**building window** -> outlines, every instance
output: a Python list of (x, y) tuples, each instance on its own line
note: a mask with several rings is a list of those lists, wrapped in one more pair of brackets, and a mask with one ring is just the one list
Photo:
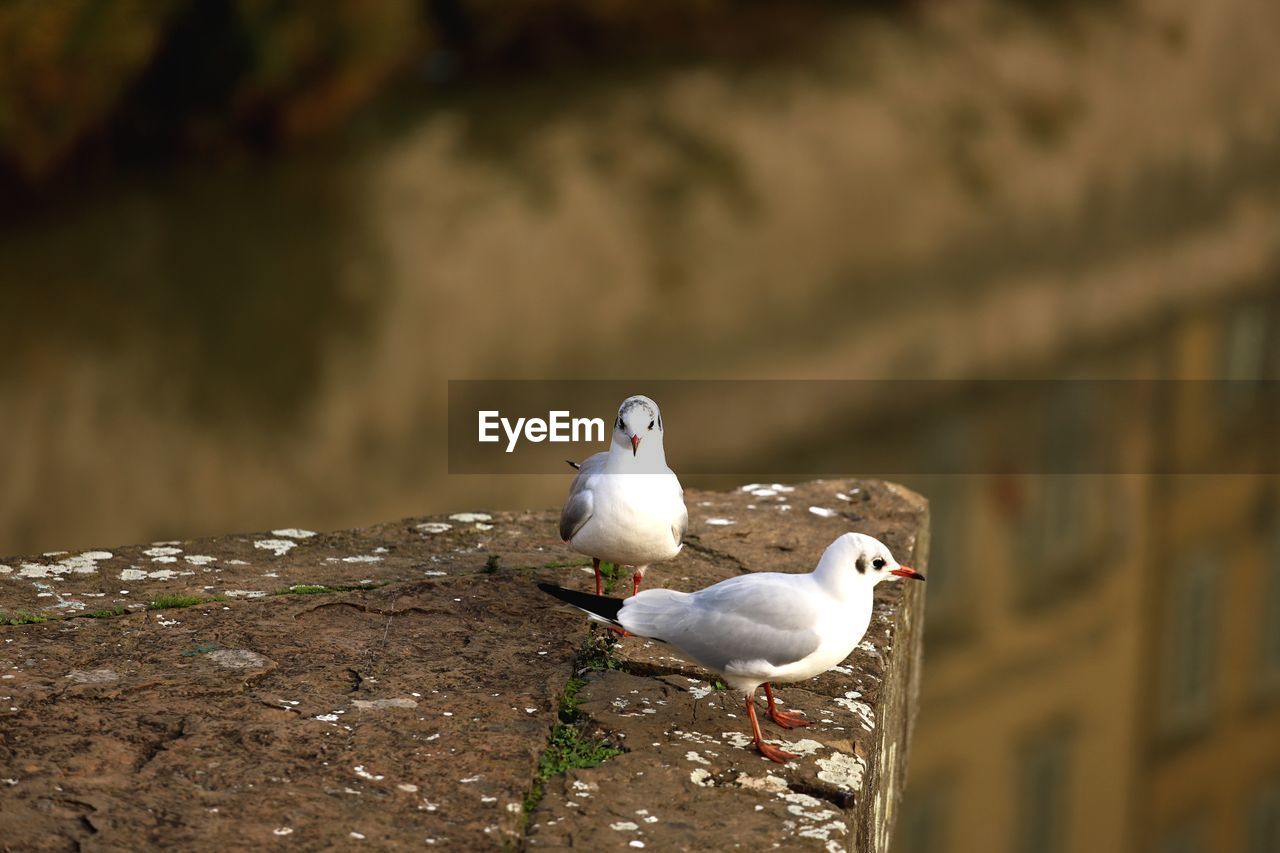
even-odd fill
[(1109, 517), (1109, 492), (1104, 481), (1085, 472), (1106, 469), (1096, 438), (1097, 411), (1106, 405), (1091, 386), (1081, 381), (1061, 383), (1044, 403), (1042, 470), (1056, 473), (1038, 475), (1025, 481), (1026, 495), (1015, 536), (1017, 567), (1021, 582), (1021, 604), (1033, 608), (1058, 601), (1089, 586), (1081, 582), (1105, 564), (1106, 544), (1114, 528)]
[(1224, 379), (1236, 381), (1255, 381), (1263, 378), (1266, 371), (1266, 353), (1268, 334), (1268, 318), (1262, 307), (1257, 305), (1249, 305), (1237, 309), (1228, 321), (1222, 353), (1222, 374)]
[(1247, 849), (1248, 853), (1275, 853), (1280, 850), (1280, 781), (1276, 781), (1265, 787), (1256, 795), (1249, 817)]
[(965, 493), (966, 478), (956, 476), (945, 476), (931, 479), (932, 489), (924, 493), (930, 495), (930, 539), (928, 572), (930, 585), (926, 597), (926, 608), (930, 618), (940, 618), (954, 612), (963, 601), (966, 584), (963, 569), (965, 564), (966, 516), (972, 506)]
[(1164, 727), (1167, 734), (1182, 734), (1205, 723), (1210, 714), (1216, 675), (1219, 621), (1219, 591), (1223, 572), (1220, 560), (1209, 551), (1202, 551), (1174, 569), (1169, 589), (1164, 649), (1163, 695)]
[(937, 785), (918, 790), (909, 790), (904, 800), (902, 814), (898, 824), (897, 841), (893, 846), (894, 853), (942, 853), (945, 849), (945, 814), (946, 810), (945, 791)]
[(1258, 382), (1268, 376), (1267, 358), (1269, 323), (1267, 315), (1261, 306), (1251, 304), (1236, 309), (1226, 322), (1221, 349), (1219, 372), (1225, 381), (1220, 403), (1222, 416), (1229, 421), (1241, 416), (1257, 402), (1261, 392)]
[(1024, 746), (1019, 757), (1017, 835), (1014, 849), (1020, 853), (1058, 853), (1068, 848), (1066, 835), (1070, 814), (1069, 789), (1069, 770), (1071, 739), (1070, 730), (1059, 728), (1036, 737)]
[(1272, 531), (1271, 544), (1264, 574), (1261, 624), (1260, 661), (1261, 667), (1260, 678), (1262, 689), (1267, 692), (1280, 692), (1280, 524)]

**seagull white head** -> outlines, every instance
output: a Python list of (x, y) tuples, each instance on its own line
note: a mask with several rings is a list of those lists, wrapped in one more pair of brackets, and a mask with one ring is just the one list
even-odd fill
[(663, 421), (658, 405), (651, 399), (642, 395), (636, 395), (623, 400), (614, 423), (612, 442), (614, 452), (623, 452), (633, 457), (639, 457), (642, 446), (647, 451), (656, 451), (664, 456), (663, 449)]
[(923, 581), (925, 576), (912, 568), (901, 565), (893, 556), (888, 547), (878, 540), (866, 534), (851, 532), (840, 536), (826, 549), (814, 573), (836, 589), (847, 590), (859, 587), (872, 588), (883, 580), (905, 578)]

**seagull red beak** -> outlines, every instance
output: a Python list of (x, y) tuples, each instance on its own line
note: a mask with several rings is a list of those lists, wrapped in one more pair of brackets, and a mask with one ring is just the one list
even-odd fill
[(641, 440), (640, 436), (638, 435), (632, 435), (630, 438), (633, 449), (633, 457), (637, 454), (639, 445)]
[(901, 566), (898, 568), (891, 570), (891, 574), (901, 577), (924, 581), (926, 576), (909, 567)]

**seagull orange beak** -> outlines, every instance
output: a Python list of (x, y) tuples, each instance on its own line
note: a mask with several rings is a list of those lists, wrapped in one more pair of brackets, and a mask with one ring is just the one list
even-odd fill
[(925, 575), (909, 567), (901, 566), (899, 568), (891, 570), (891, 574), (901, 577), (922, 581), (926, 580)]
[(641, 440), (640, 436), (638, 435), (632, 435), (630, 438), (633, 449), (633, 457), (637, 454), (639, 445)]

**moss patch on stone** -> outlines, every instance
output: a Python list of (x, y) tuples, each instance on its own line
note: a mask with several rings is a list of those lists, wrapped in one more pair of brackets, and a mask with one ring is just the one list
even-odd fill
[(7, 625), (13, 625), (36, 624), (48, 621), (48, 616), (41, 614), (28, 611), (18, 611), (10, 615), (0, 614), (0, 624)]
[(282, 587), (272, 591), (270, 595), (306, 595), (325, 594), (376, 589), (384, 584), (340, 585), (306, 584), (296, 584), (286, 587)]
[(605, 740), (594, 738), (587, 734), (577, 698), (579, 692), (587, 683), (582, 674), (586, 672), (618, 668), (618, 662), (612, 657), (612, 649), (616, 641), (594, 630), (586, 639), (575, 657), (575, 673), (566, 684), (558, 703), (558, 721), (551, 731), (546, 748), (539, 757), (536, 774), (523, 803), (523, 810), (526, 817), (534, 810), (542, 798), (546, 781), (571, 770), (596, 767), (624, 751)]
[(205, 603), (206, 599), (196, 596), (176, 594), (159, 596), (147, 603), (147, 609), (152, 610), (179, 609)]

